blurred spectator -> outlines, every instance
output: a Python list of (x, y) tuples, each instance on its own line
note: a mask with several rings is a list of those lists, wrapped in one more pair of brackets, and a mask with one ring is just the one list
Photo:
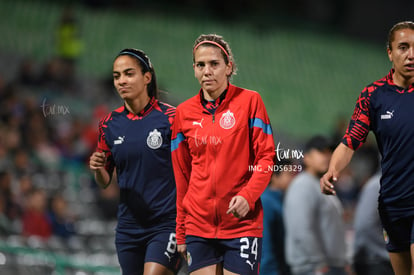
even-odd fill
[(52, 137), (54, 131), (49, 126), (46, 122), (46, 120), (41, 111), (36, 112), (32, 112), (29, 116), (24, 127), (24, 139), (26, 143), (30, 149), (33, 155), (34, 161), (45, 171), (56, 170), (61, 163), (61, 155)]
[(336, 181), (336, 194), (343, 204), (344, 210), (345, 223), (352, 225), (355, 208), (361, 188), (367, 181), (371, 177), (375, 174), (378, 169), (380, 164), (379, 159), (379, 152), (375, 145), (371, 142), (364, 143), (359, 150), (355, 152), (349, 166), (345, 168), (341, 173), (341, 177)]
[(43, 66), (43, 68), (40, 74), (40, 76), (39, 81), (42, 87), (55, 90), (59, 90), (62, 88), (64, 80), (64, 72), (62, 62), (57, 58), (50, 58)]
[[(4, 130), (6, 131), (2, 133), (2, 135), (3, 141), (9, 151), (12, 151), (18, 149), (21, 144), (21, 137), (18, 125), (12, 125), (9, 120), (10, 125), (9, 123), (6, 128)], [(10, 117), (10, 121), (11, 120), (15, 117)]]
[(0, 236), (7, 236), (11, 234), (15, 233), (12, 222), (8, 217), (6, 214), (6, 203), (5, 196), (4, 194), (0, 192)]
[(36, 64), (33, 59), (29, 57), (24, 59), (23, 60), (20, 65), (19, 70), (17, 73), (17, 82), (20, 84), (27, 86), (35, 86), (39, 84), (39, 76), (37, 71)]
[(304, 150), (304, 171), (297, 175), (293, 180), (287, 191), (284, 203), (284, 215), (286, 238), (286, 257), (291, 269), (293, 275), (307, 275), (311, 274), (330, 275), (339, 275), (346, 274), (347, 259), (347, 255), (345, 239), (345, 225), (342, 217), (343, 209), (340, 200), (335, 196), (327, 196), (321, 193), (319, 183), (320, 176), (327, 171), (331, 154), (331, 144), (325, 137), (319, 136), (315, 136), (306, 143)]
[(291, 275), (289, 266), (286, 262), (285, 253), (285, 236), (283, 216), (283, 202), (284, 194), (296, 173), (292, 171), (293, 163), (289, 160), (283, 159), (275, 163), (271, 180), (268, 186), (261, 196), (261, 199), (264, 213), (263, 224), (263, 233), (262, 256), (260, 270), (260, 275)]
[(67, 202), (63, 196), (59, 192), (58, 194), (53, 195), (50, 201), (48, 216), (50, 222), (52, 227), (52, 233), (57, 236), (66, 239), (76, 234), (74, 223), (75, 222), (75, 218), (72, 213), (70, 213)]
[[(61, 156), (67, 161), (73, 161), (81, 163), (85, 163), (88, 161), (90, 153), (95, 149), (97, 139), (95, 136), (95, 141), (93, 145), (91, 144), (88, 136), (91, 126), (88, 121), (85, 121), (85, 119), (75, 118), (74, 119), (60, 123), (56, 129), (57, 139), (57, 144), (60, 150)], [(97, 136), (96, 124), (94, 125), (94, 129), (93, 133)]]
[(387, 250), (386, 249), (383, 231), (378, 211), (378, 198), (380, 187), (380, 174), (376, 174), (364, 185), (360, 195), (356, 209), (354, 223), (355, 237), (353, 251), (353, 262), (356, 275), (383, 275), (394, 274), (392, 268)]
[(15, 200), (21, 209), (25, 209), (26, 207), (27, 202), (27, 198), (32, 189), (34, 188), (31, 175), (27, 174), (20, 174), (16, 176), (16, 187), (14, 188)]
[(76, 63), (79, 58), (81, 54), (83, 49), (83, 45), (80, 34), (79, 24), (75, 16), (74, 11), (72, 7), (66, 7), (63, 11), (57, 30), (57, 37), (56, 41), (57, 49), (57, 53), (60, 61), (62, 65), (63, 73), (65, 77), (64, 84), (69, 84), (74, 79), (75, 75)]
[(337, 197), (341, 202), (343, 209), (343, 213), (344, 221), (347, 225), (352, 224), (353, 218), (353, 214), (355, 207), (359, 190), (358, 184), (355, 180), (355, 175), (353, 170), (349, 167), (348, 167), (341, 172), (341, 178), (337, 182)]
[[(7, 149), (1, 140), (0, 141), (0, 171), (5, 170), (9, 167), (10, 161), (8, 155), (8, 151)], [(1, 137), (1, 133), (0, 135), (0, 139), (2, 139)], [(0, 128), (1, 130), (1, 125)]]
[(5, 91), (1, 98), (2, 108), (0, 108), (0, 117), (1, 121), (0, 128), (0, 138), (7, 151), (13, 150), (20, 147), (22, 145), (21, 132), (21, 126), (24, 119), (24, 107), (21, 101), (17, 95), (19, 92), (17, 85), (8, 84)]
[(25, 148), (19, 147), (12, 153), (10, 157), (12, 158), (12, 172), (13, 172), (15, 176), (19, 176), (32, 174), (35, 170), (36, 169), (31, 159), (29, 154)]
[(0, 174), (0, 193), (2, 193), (4, 202), (4, 212), (5, 214), (8, 218), (9, 219), (13, 221), (20, 218), (21, 216), (21, 209), (16, 200), (13, 194), (12, 189), (12, 179), (11, 175), (9, 171), (1, 171)]
[(26, 237), (33, 236), (40, 237), (44, 239), (48, 239), (52, 234), (52, 227), (49, 221), (47, 213), (47, 199), (46, 194), (44, 190), (34, 188), (29, 192), (27, 199), (27, 204), (24, 210), (22, 221), (22, 235)]
[(372, 140), (372, 135), (369, 135), (369, 137), (365, 143), (355, 152), (349, 166), (352, 171), (353, 177), (357, 185), (358, 192), (366, 182), (377, 172), (380, 167), (380, 161), (379, 157), (380, 155), (375, 141)]
[(36, 159), (40, 165), (43, 169), (48, 171), (52, 170), (56, 170), (60, 165), (61, 157), (60, 153), (56, 146), (47, 138), (47, 132), (37, 132), (32, 134), (32, 138), (33, 152)]

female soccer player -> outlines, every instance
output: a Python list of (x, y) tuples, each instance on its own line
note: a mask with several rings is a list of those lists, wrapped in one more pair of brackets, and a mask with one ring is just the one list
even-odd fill
[(414, 136), (414, 22), (407, 21), (398, 23), (392, 27), (389, 33), (387, 51), (389, 59), (393, 65), (391, 71), (383, 78), (367, 86), (360, 94), (350, 123), (342, 141), (335, 150), (331, 160), (328, 172), (321, 178), (320, 183), (321, 191), (327, 194), (335, 194), (333, 183), (337, 180), (340, 173), (349, 163), (355, 150), (359, 148), (365, 140), (370, 130), (374, 132), (382, 158), (381, 163), (382, 173), (379, 200), (379, 209), (382, 225), (388, 236), (387, 246), (394, 271), (396, 275), (414, 275), (414, 153), (412, 147)]
[(271, 125), (263, 102), (259, 93), (231, 85), (229, 81), (236, 68), (230, 47), (219, 34), (200, 35), (196, 40), (193, 49), (193, 64), (195, 75), (201, 86), (199, 93), (177, 107), (176, 117), (173, 127), (172, 152), (174, 172), (177, 186), (177, 237), (178, 251), (187, 255), (188, 269), (191, 274), (258, 274), (261, 252), (263, 221), (263, 214), (260, 196), (267, 186), (271, 176), (275, 151)]
[(123, 106), (113, 111), (99, 122), (99, 139), (97, 149), (90, 158), (90, 168), (94, 173), (96, 182), (103, 188), (109, 185), (115, 169), (120, 190), (120, 201), (118, 211), (118, 223), (116, 231), (116, 246), (119, 260), (123, 274), (155, 274), (159, 275), (174, 274), (178, 269), (180, 257), (176, 249), (175, 227), (176, 207), (176, 192), (171, 159), (171, 126), (175, 112), (175, 108), (157, 100), (157, 86), (155, 72), (150, 60), (144, 52), (134, 49), (124, 49), (117, 56), (113, 64), (113, 79), (115, 88), (124, 102)]

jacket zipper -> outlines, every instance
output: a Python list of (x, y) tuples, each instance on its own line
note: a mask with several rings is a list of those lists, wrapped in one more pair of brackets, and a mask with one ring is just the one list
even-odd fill
[[(219, 217), (217, 203), (217, 191), (216, 193), (217, 188), (217, 184), (215, 176), (216, 166), (216, 150), (215, 145), (213, 145), (210, 143), (211, 146), (213, 146), (213, 153), (214, 151), (213, 159), (214, 163), (213, 164), (213, 172), (212, 170), (213, 176), (212, 178), (213, 182), (213, 186), (214, 206), (214, 211), (215, 215), (214, 219), (215, 225), (215, 238), (217, 238), (218, 233)], [(212, 117), (212, 126), (213, 132), (212, 130), (213, 135), (211, 136), (215, 137), (215, 114), (213, 114)]]

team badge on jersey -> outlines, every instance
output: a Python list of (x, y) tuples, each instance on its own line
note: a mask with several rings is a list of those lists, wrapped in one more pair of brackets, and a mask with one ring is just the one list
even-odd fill
[(187, 262), (188, 266), (191, 266), (192, 262), (192, 258), (190, 252), (187, 251)]
[(383, 229), (383, 235), (385, 243), (388, 244), (389, 242), (389, 238), (387, 233), (385, 229)]
[(161, 132), (160, 133), (157, 129), (153, 129), (155, 130), (149, 132), (149, 134), (147, 138), (147, 145), (152, 149), (157, 149), (161, 147), (163, 141), (162, 137)]
[(233, 113), (229, 110), (227, 112), (223, 114), (220, 120), (220, 126), (224, 129), (228, 129), (232, 128), (235, 124), (236, 121)]

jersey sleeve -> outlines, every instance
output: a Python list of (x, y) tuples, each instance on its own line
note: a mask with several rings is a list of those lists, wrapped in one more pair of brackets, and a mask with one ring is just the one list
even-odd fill
[(114, 170), (115, 166), (114, 160), (112, 156), (111, 150), (107, 142), (105, 134), (105, 130), (106, 130), (108, 126), (106, 123), (108, 121), (109, 117), (109, 116), (100, 121), (99, 124), (99, 129), (98, 142), (97, 146), (96, 151), (105, 153), (107, 160), (105, 166), (105, 170), (110, 174), (108, 175), (112, 175)]
[(268, 115), (264, 104), (259, 94), (257, 94), (251, 101), (249, 120), (249, 124), (251, 139), (250, 145), (254, 158), (253, 167), (261, 167), (261, 169), (254, 169), (253, 173), (248, 183), (238, 194), (244, 197), (248, 201), (250, 209), (254, 209), (256, 203), (267, 186), (270, 180), (273, 171), (268, 167), (273, 167), (275, 152), (275, 148), (272, 129)]
[(183, 206), (183, 200), (185, 196), (187, 191), (191, 173), (191, 157), (188, 146), (186, 138), (184, 135), (181, 125), (180, 113), (177, 108), (176, 113), (173, 125), (172, 138), (171, 144), (172, 158), (173, 167), (176, 184), (177, 194), (177, 203), (176, 232), (177, 244), (185, 244), (185, 222), (186, 212)]
[(373, 92), (373, 87), (368, 86), (362, 91), (357, 100), (355, 108), (351, 119), (345, 134), (341, 142), (348, 147), (353, 150), (357, 150), (365, 142), (369, 132), (371, 123), (370, 118), (369, 110), (371, 93)]

